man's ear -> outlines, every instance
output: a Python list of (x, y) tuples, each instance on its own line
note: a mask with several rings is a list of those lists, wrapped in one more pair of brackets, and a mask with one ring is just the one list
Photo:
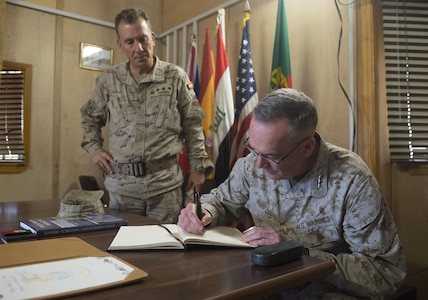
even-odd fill
[(310, 157), (312, 155), (316, 148), (316, 140), (313, 138), (311, 138), (304, 142), (304, 157)]
[(156, 44), (156, 39), (155, 34), (152, 30), (151, 37), (152, 35), (153, 46), (157, 45)]

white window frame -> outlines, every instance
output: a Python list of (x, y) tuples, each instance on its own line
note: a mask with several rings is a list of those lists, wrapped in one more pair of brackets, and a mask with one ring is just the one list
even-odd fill
[(29, 156), (30, 109), (31, 95), (31, 65), (13, 62), (3, 61), (1, 73), (0, 86), (0, 173), (14, 173), (21, 172), (28, 166)]

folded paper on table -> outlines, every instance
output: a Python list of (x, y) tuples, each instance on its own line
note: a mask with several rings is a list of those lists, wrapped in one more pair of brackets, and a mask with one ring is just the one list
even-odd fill
[(1, 258), (0, 265), (0, 276), (2, 280), (0, 284), (0, 297), (7, 299), (20, 299), (37, 298), (56, 298), (120, 285), (143, 279), (148, 276), (146, 272), (108, 253), (98, 249), (76, 237), (41, 240), (0, 245)]
[(108, 250), (133, 250), (156, 249), (184, 249), (190, 245), (202, 245), (228, 247), (242, 247), (253, 248), (255, 247), (239, 240), (242, 234), (237, 228), (225, 226), (216, 226), (211, 228), (207, 228), (203, 235), (190, 234), (181, 229), (177, 224), (160, 224), (158, 225), (124, 226), (119, 229)]

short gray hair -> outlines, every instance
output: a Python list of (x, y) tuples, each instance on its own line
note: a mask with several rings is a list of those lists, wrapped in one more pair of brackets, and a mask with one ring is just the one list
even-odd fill
[(139, 20), (141, 18), (146, 21), (146, 22), (151, 30), (151, 26), (150, 21), (147, 14), (142, 10), (138, 8), (130, 8), (122, 10), (119, 14), (118, 13), (115, 19), (115, 27), (118, 38), (119, 36), (118, 28), (120, 22), (124, 22), (127, 24), (132, 24)]
[(318, 120), (317, 111), (312, 100), (302, 92), (288, 88), (281, 88), (283, 89), (278, 89), (266, 95), (264, 99), (257, 104), (253, 111), (253, 118), (262, 123), (272, 123), (286, 118), (289, 122), (289, 134), (295, 134), (304, 131), (315, 131), (317, 126)]

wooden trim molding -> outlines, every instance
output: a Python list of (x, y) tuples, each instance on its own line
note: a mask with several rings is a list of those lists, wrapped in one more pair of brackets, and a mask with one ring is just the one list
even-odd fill
[(3, 53), (3, 43), (4, 37), (3, 39), (5, 25), (4, 24), (5, 15), (6, 5), (6, 0), (0, 0), (0, 70), (2, 69)]
[(357, 132), (356, 151), (366, 163), (376, 177), (380, 176), (376, 149), (378, 149), (379, 141), (377, 127), (376, 78), (375, 69), (376, 71), (376, 48), (377, 42), (375, 28), (375, 16), (373, 0), (361, 0), (356, 2), (357, 6), (356, 13), (356, 34), (357, 72), (356, 93), (357, 97), (356, 106)]

